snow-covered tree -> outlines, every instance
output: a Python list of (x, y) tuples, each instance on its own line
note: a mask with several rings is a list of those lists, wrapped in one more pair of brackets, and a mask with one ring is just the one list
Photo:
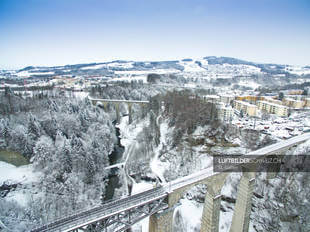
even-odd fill
[(38, 140), (33, 150), (33, 156), (31, 160), (39, 169), (43, 169), (47, 167), (49, 163), (53, 162), (54, 159), (57, 159), (57, 157), (54, 157), (55, 153), (55, 148), (53, 142), (51, 138), (44, 135), (38, 139)]

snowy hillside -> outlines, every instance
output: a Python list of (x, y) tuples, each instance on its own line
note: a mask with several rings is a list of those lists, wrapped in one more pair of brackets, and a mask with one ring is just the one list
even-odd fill
[(40, 77), (45, 77), (67, 75), (106, 75), (110, 76), (114, 74), (117, 76), (130, 75), (142, 75), (150, 73), (166, 74), (173, 73), (199, 73), (210, 78), (222, 77), (247, 76), (254, 74), (268, 73), (273, 74), (286, 74), (303, 75), (310, 74), (310, 70), (307, 66), (305, 67), (288, 65), (266, 64), (262, 64), (250, 62), (228, 57), (221, 57), (210, 56), (198, 59), (187, 59), (171, 61), (157, 61), (151, 62), (137, 61), (116, 61), (100, 63), (80, 64), (60, 66), (50, 67), (37, 67), (31, 66), (15, 71), (2, 71), (2, 76), (7, 77), (14, 76), (19, 78)]

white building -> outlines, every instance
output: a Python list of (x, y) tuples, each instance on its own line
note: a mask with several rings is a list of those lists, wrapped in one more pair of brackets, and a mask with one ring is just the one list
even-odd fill
[(223, 102), (225, 104), (229, 104), (236, 98), (232, 95), (220, 95), (220, 102)]
[(229, 121), (233, 120), (234, 116), (234, 109), (230, 106), (225, 105), (227, 106), (223, 105), (225, 104), (221, 104), (219, 105), (218, 106), (218, 117), (223, 121)]
[(235, 100), (234, 101), (234, 107), (237, 111), (245, 113), (250, 116), (256, 116), (257, 112), (257, 106), (249, 103), (245, 101)]
[(284, 116), (288, 116), (288, 107), (281, 105), (265, 101), (259, 101), (257, 102), (259, 110), (265, 111), (272, 114), (275, 114), (282, 117)]
[(204, 95), (203, 98), (204, 101), (213, 102), (211, 103), (216, 103), (220, 101), (220, 97), (217, 95)]

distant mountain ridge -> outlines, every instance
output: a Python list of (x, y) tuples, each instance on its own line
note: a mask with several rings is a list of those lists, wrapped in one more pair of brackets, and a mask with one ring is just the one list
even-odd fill
[[(261, 63), (253, 62), (231, 57), (218, 56), (207, 56), (200, 59), (196, 59), (186, 58), (179, 60), (155, 61), (146, 61), (116, 60), (107, 62), (74, 64), (70, 64), (62, 66), (28, 66), (16, 71), (17, 76), (46, 77), (60, 75), (92, 75), (115, 76), (117, 72), (140, 72), (145, 71), (152, 72), (155, 70), (169, 70), (169, 73), (178, 72), (201, 72), (208, 71), (212, 65), (225, 65), (238, 66), (242, 65), (259, 69), (261, 72), (273, 75), (281, 74), (282, 75), (290, 74), (289, 67), (294, 67), (289, 65)], [(303, 70), (309, 70), (308, 66), (304, 66)]]
[[(189, 58), (185, 58), (181, 60), (154, 61), (144, 61), (116, 60), (107, 62), (93, 63), (71, 64), (66, 65), (62, 66), (28, 66), (22, 69), (18, 70), (18, 72), (24, 71), (28, 71), (36, 69), (42, 69), (47, 68), (45, 69), (74, 68), (78, 68), (89, 67), (99, 65), (106, 65), (118, 63), (121, 64), (128, 63), (132, 63), (136, 67), (144, 67), (149, 68), (159, 66), (165, 67), (179, 63), (181, 61), (185, 62), (189, 62), (194, 61), (193, 59)], [(229, 57), (228, 57), (207, 56), (202, 59), (208, 61), (208, 64), (212, 65), (213, 64), (217, 64), (222, 65), (220, 64), (240, 65), (267, 66), (274, 65), (282, 67), (286, 65), (272, 64), (268, 64), (258, 63), (242, 60), (237, 58)]]

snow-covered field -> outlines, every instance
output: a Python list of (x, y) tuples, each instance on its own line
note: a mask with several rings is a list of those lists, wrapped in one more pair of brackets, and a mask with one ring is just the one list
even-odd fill
[(261, 85), (253, 81), (240, 81), (239, 84), (241, 86), (249, 87), (253, 89), (254, 90), (257, 88), (261, 86)]
[(150, 73), (163, 74), (175, 73), (179, 73), (180, 71), (176, 69), (149, 69), (147, 70), (140, 70), (124, 71), (115, 71), (114, 73), (118, 75), (146, 75)]
[(147, 74), (145, 73), (144, 75), (138, 74), (140, 75), (133, 75), (131, 74), (127, 75), (123, 75), (117, 78), (114, 78), (108, 81), (109, 82), (113, 82), (122, 81), (126, 82), (137, 81), (142, 81), (143, 83), (147, 83)]
[(100, 65), (95, 65), (83, 67), (80, 69), (84, 70), (88, 70), (97, 69), (103, 68), (107, 66), (106, 64), (98, 64)]
[(286, 71), (287, 71), (293, 74), (302, 75), (310, 74), (310, 68), (306, 68), (301, 66), (290, 66), (292, 65), (286, 67)]
[(0, 183), (2, 183), (6, 181), (10, 181), (16, 183), (29, 183), (37, 180), (38, 174), (33, 172), (33, 167), (31, 164), (18, 167), (8, 163), (0, 161)]
[(35, 75), (52, 75), (56, 73), (52, 72), (36, 72), (22, 71), (23, 72), (19, 72), (15, 74), (19, 77), (27, 77)]
[(184, 67), (184, 72), (204, 72), (207, 70), (201, 67), (196, 63), (194, 62), (196, 61), (181, 61), (178, 63)]

